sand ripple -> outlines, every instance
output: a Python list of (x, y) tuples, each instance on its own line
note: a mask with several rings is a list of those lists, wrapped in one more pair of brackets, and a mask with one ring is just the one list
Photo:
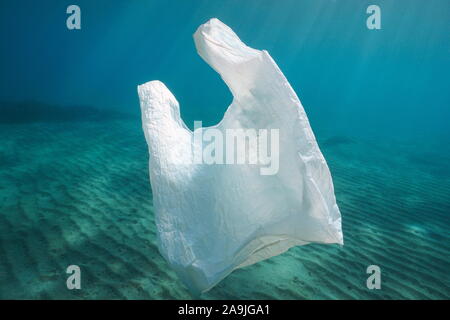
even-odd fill
[[(0, 299), (188, 299), (192, 298), (159, 254), (155, 244), (156, 236), (148, 178), (146, 145), (138, 121), (112, 121), (102, 122), (33, 123), (31, 124), (0, 125)], [(310, 245), (293, 248), (284, 254), (234, 272), (216, 287), (200, 297), (207, 299), (447, 299), (450, 295), (449, 285), (450, 255), (449, 220), (450, 210), (450, 176), (447, 163), (435, 161), (431, 164), (418, 156), (415, 146), (403, 146), (402, 153), (394, 153), (390, 147), (360, 143), (354, 139), (329, 137), (322, 147), (333, 174), (337, 198), (343, 217), (345, 246)], [(67, 265), (78, 264), (82, 270), (82, 290), (69, 291), (65, 286)], [(373, 263), (382, 268), (382, 290), (371, 291), (366, 288), (366, 267)]]

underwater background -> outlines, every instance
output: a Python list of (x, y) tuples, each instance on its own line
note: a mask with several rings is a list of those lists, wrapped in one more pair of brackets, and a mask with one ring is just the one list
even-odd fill
[[(344, 246), (313, 244), (293, 248), (281, 255), (235, 271), (210, 291), (199, 297), (205, 299), (450, 299), (450, 62), (450, 2), (446, 0), (416, 1), (249, 0), (91, 1), (0, 1), (0, 299), (194, 299), (158, 252), (148, 171), (148, 153), (141, 125), (136, 85), (152, 80), (163, 81), (180, 102), (182, 119), (192, 129), (194, 120), (202, 120), (205, 127), (219, 122), (233, 97), (220, 78), (196, 53), (192, 36), (199, 25), (214, 17), (224, 22), (250, 47), (268, 50), (300, 98), (333, 177), (337, 201), (343, 218)], [(74, 263), (82, 269), (82, 290), (68, 290), (66, 268)], [(381, 30), (369, 30), (366, 26), (367, 6), (377, 4), (381, 10)], [(66, 9), (71, 3), (81, 7), (81, 30), (68, 30)], [(369, 290), (366, 286), (368, 265), (378, 265), (381, 269), (381, 290)]]

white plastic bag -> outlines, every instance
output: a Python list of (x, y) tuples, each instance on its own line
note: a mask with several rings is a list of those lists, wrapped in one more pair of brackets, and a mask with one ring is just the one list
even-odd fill
[(199, 27), (194, 36), (197, 51), (206, 62), (219, 73), (232, 92), (234, 99), (226, 112), (222, 121), (216, 126), (195, 131), (197, 135), (205, 130), (214, 129), (225, 136), (227, 129), (279, 130), (279, 155), (277, 167), (268, 174), (263, 173), (264, 164), (209, 164), (196, 162), (196, 152), (201, 148), (192, 131), (187, 128), (181, 119), (177, 101), (162, 82), (152, 81), (139, 86), (138, 90), (142, 112), (143, 127), (149, 148), (150, 160), (150, 175), (160, 251), (187, 286), (194, 292), (203, 292), (210, 289), (235, 269), (246, 266), (282, 253), (293, 246), (314, 242), (343, 244), (340, 213), (336, 203), (331, 176), (325, 160), (319, 149), (304, 110), (297, 96), (280, 70), (268, 53), (247, 47), (228, 26), (216, 19), (212, 19)]

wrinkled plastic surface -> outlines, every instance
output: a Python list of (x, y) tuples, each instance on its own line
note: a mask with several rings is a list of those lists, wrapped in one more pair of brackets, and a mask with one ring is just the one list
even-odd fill
[(204, 292), (211, 288), (235, 269), (246, 266), (282, 253), (293, 246), (311, 243), (343, 243), (340, 212), (336, 203), (331, 175), (325, 160), (319, 149), (303, 107), (294, 91), (268, 52), (256, 50), (246, 46), (230, 28), (215, 18), (199, 27), (194, 35), (195, 45), (199, 54), (224, 80), (234, 97), (222, 120), (215, 128), (222, 131), (228, 128), (250, 128), (279, 129), (279, 172), (274, 175), (261, 175), (258, 166), (248, 165), (193, 164), (193, 133), (181, 120), (178, 102), (162, 82), (152, 81), (138, 86), (142, 115), (143, 127), (149, 148), (150, 160), (150, 174), (158, 236), (159, 250), (187, 286), (194, 292)]

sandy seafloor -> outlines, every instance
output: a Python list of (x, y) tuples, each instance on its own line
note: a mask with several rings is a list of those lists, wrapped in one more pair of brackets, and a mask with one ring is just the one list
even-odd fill
[[(112, 120), (99, 122), (82, 122), (6, 124), (0, 126), (0, 299), (189, 299), (193, 298), (166, 263), (155, 246), (156, 237), (148, 172), (147, 150), (139, 120)], [(441, 154), (437, 148), (416, 143), (387, 143), (320, 134), (318, 140), (332, 172), (338, 204), (343, 218), (345, 246), (312, 244), (293, 248), (281, 255), (235, 271), (210, 291), (199, 297), (206, 299), (450, 299), (450, 157)], [(369, 290), (366, 286), (366, 267), (372, 263), (382, 267), (382, 290)], [(80, 265), (82, 272), (82, 290), (66, 289), (66, 267), (72, 264)]]

